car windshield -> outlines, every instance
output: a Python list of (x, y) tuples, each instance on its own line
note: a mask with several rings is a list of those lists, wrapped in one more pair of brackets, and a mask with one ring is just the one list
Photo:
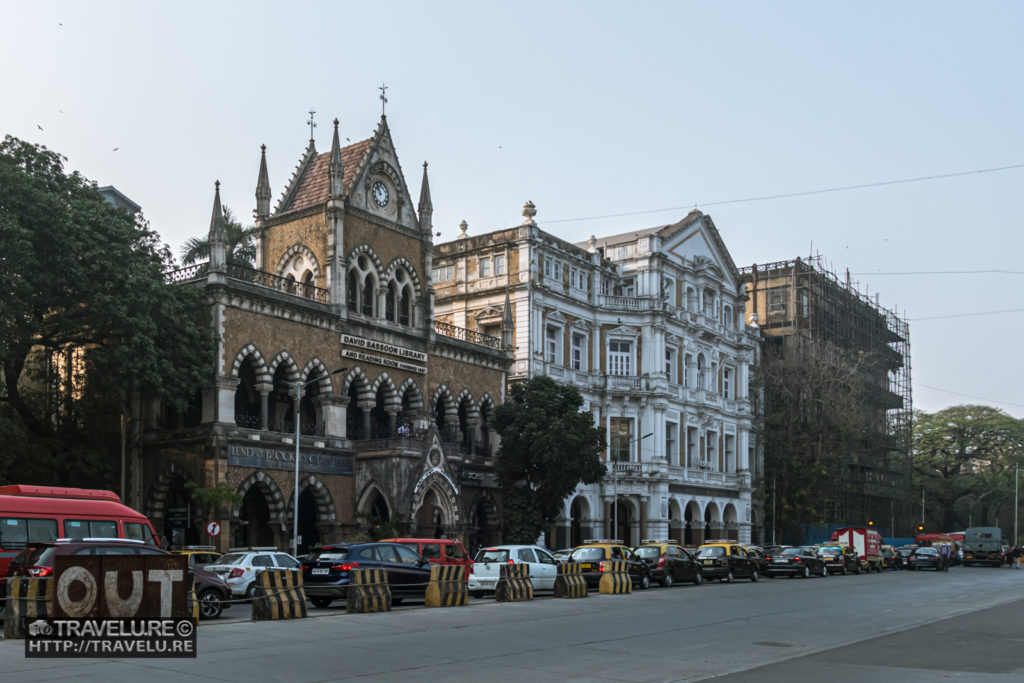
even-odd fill
[(656, 559), (661, 555), (661, 551), (659, 547), (655, 546), (643, 546), (635, 549), (635, 554), (644, 559)]
[(604, 551), (600, 548), (580, 548), (573, 551), (573, 552), (569, 559), (576, 561), (583, 560), (599, 560), (604, 558)]
[(837, 556), (841, 554), (841, 549), (837, 548), (821, 548), (817, 551), (820, 555), (833, 557)]
[(726, 554), (724, 547), (718, 546), (707, 546), (699, 549), (698, 554), (698, 558), (708, 558), (721, 557)]
[(792, 556), (800, 555), (804, 552), (802, 548), (797, 548), (789, 548), (785, 549), (780, 553), (781, 555)]
[(216, 564), (229, 565), (242, 563), (247, 554), (245, 553), (230, 553), (219, 558)]
[(491, 548), (487, 549), (481, 549), (476, 556), (475, 562), (504, 562), (508, 560), (509, 554), (508, 549)]
[(308, 561), (337, 561), (344, 560), (348, 553), (348, 549), (324, 548), (311, 552), (307, 558)]
[(920, 548), (915, 551), (916, 555), (924, 556), (925, 555), (936, 555), (939, 553), (933, 548)]

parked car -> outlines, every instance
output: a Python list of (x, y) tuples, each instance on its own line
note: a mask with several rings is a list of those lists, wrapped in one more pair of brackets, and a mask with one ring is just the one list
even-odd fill
[(754, 545), (743, 545), (743, 547), (754, 561), (758, 571), (759, 575), (764, 576), (768, 563), (768, 558), (766, 553), (760, 546)]
[(853, 548), (846, 546), (829, 544), (817, 547), (817, 554), (824, 562), (829, 573), (845, 575), (849, 573), (860, 574), (862, 570), (862, 565), (859, 556)]
[(933, 569), (937, 571), (943, 570), (942, 559), (937, 548), (931, 547), (917, 547), (909, 558), (908, 569), (912, 570)]
[(551, 552), (553, 556), (559, 563), (563, 563), (567, 561), (573, 550), (573, 548), (563, 548)]
[(273, 547), (251, 547), (249, 548), (233, 548), (206, 569), (215, 573), (227, 583), (233, 597), (250, 599), (254, 597), (256, 576), (268, 569), (279, 569), (300, 570), (300, 563), (296, 558)]
[(905, 545), (895, 549), (901, 558), (900, 568), (905, 569), (909, 569), (909, 560), (910, 556), (918, 546), (914, 545)]
[(651, 573), (651, 579), (666, 587), (670, 586), (674, 583), (685, 581), (700, 585), (703, 581), (703, 568), (699, 561), (682, 547), (668, 541), (645, 541), (644, 544), (633, 549), (633, 553), (648, 565)]
[(748, 578), (755, 583), (760, 576), (754, 559), (750, 557), (746, 550), (737, 543), (729, 541), (719, 541), (705, 544), (700, 547), (697, 554), (697, 559), (701, 562), (704, 578), (709, 579), (717, 578), (721, 581), (731, 583), (738, 578)]
[[(111, 538), (87, 538), (83, 539), (58, 539), (50, 543), (42, 543), (22, 551), (13, 558), (7, 569), (6, 577), (24, 576), (41, 578), (53, 576), (54, 558), (58, 555), (155, 555), (166, 556), (172, 554), (139, 540)], [(229, 588), (219, 576), (200, 567), (191, 567), (196, 597), (199, 602), (201, 619), (214, 619), (220, 616), (230, 597)]]
[(812, 546), (799, 546), (784, 549), (784, 550), (770, 557), (769, 571), (771, 576), (796, 576), (807, 578), (814, 574), (822, 577), (827, 576), (828, 572), (825, 562), (815, 551)]
[(633, 586), (642, 589), (647, 589), (650, 584), (651, 570), (645, 562), (634, 555), (632, 551), (617, 541), (593, 540), (575, 548), (569, 558), (569, 562), (579, 562), (581, 566), (581, 572), (589, 588), (594, 589), (599, 587), (600, 579), (606, 569), (606, 562), (613, 560), (625, 560), (627, 564), (627, 570)]
[(468, 591), (475, 597), (482, 597), (485, 593), (494, 591), (500, 578), (500, 566), (510, 564), (527, 564), (534, 591), (553, 591), (558, 562), (545, 548), (531, 545), (501, 545), (481, 549), (474, 560), (473, 571), (468, 580)]
[(189, 567), (205, 567), (216, 562), (223, 554), (216, 551), (213, 546), (186, 546), (172, 548), (171, 551), (175, 554), (186, 555), (189, 559)]
[(403, 544), (379, 542), (364, 543), (323, 546), (310, 553), (302, 564), (303, 582), (306, 596), (315, 607), (325, 608), (335, 599), (346, 599), (350, 578), (350, 572), (355, 569), (381, 569), (385, 572), (394, 604), (400, 603), (405, 597), (423, 599), (430, 579), (430, 562)]
[(895, 570), (900, 569), (903, 561), (902, 558), (893, 546), (889, 545), (882, 545), (881, 550), (883, 561), (882, 565), (884, 569), (888, 569)]
[(460, 541), (456, 539), (414, 538), (391, 538), (389, 539), (380, 539), (379, 542), (398, 543), (411, 549), (432, 564), (453, 565), (462, 565), (467, 567), (467, 581), (473, 566), (473, 560)]

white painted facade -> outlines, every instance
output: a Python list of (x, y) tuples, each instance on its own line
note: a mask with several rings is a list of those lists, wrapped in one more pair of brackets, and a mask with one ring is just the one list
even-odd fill
[(726, 536), (750, 543), (756, 519), (750, 494), (760, 470), (750, 397), (751, 369), (757, 364), (759, 331), (744, 322), (744, 291), (739, 275), (710, 217), (695, 211), (676, 224), (607, 237), (576, 246), (544, 233), (533, 220), (535, 209), (528, 203), (521, 226), (472, 238), (464, 232), (456, 241), (434, 247), (433, 269), (452, 267), (452, 280), (434, 283), (435, 319), (494, 335), (508, 299), (513, 311), (515, 353), (512, 380), (544, 375), (578, 387), (597, 424), (606, 430), (608, 474), (602, 484), (582, 485), (567, 499), (551, 545), (573, 545), (586, 538), (613, 537), (635, 545), (645, 538), (673, 538), (688, 545)]

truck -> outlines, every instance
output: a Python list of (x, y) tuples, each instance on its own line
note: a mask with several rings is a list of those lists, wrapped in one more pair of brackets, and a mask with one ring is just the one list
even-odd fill
[(883, 559), (881, 547), (884, 543), (880, 533), (869, 527), (844, 527), (833, 531), (831, 538), (832, 542), (839, 543), (853, 548), (860, 558), (862, 567), (869, 571), (881, 572), (883, 567)]
[(1000, 566), (1003, 562), (1001, 532), (1001, 527), (971, 527), (965, 530), (963, 544), (963, 565), (967, 566), (988, 564), (996, 566)]

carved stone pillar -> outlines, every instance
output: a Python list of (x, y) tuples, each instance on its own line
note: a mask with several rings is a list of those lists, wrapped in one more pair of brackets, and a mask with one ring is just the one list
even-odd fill
[(261, 382), (256, 384), (256, 388), (260, 395), (260, 429), (266, 431), (269, 426), (269, 395), (272, 391), (273, 387), (270, 383)]

